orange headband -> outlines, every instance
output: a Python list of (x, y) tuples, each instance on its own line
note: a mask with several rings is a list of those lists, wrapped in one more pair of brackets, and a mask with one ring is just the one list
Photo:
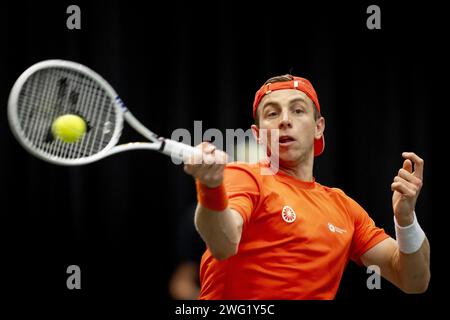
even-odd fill
[(255, 117), (257, 108), (260, 102), (265, 95), (269, 94), (273, 91), (285, 89), (296, 89), (305, 93), (314, 103), (320, 114), (320, 107), (317, 95), (311, 83), (307, 79), (299, 77), (292, 76), (293, 80), (289, 81), (285, 81), (272, 83), (268, 83), (262, 86), (256, 93), (253, 105), (253, 117)]

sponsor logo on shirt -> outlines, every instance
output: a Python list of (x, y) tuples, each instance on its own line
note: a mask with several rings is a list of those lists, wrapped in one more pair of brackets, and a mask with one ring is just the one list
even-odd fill
[(290, 207), (288, 206), (284, 206), (282, 210), (281, 215), (284, 221), (288, 223), (291, 223), (295, 221), (296, 219), (296, 214), (294, 210)]
[(342, 234), (343, 233), (347, 232), (347, 230), (339, 228), (340, 227), (337, 227), (331, 223), (328, 223), (328, 228), (331, 232), (336, 233)]

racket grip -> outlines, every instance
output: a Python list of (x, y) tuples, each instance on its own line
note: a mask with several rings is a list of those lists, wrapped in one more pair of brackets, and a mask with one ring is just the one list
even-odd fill
[(184, 162), (186, 160), (192, 156), (195, 155), (201, 156), (201, 151), (189, 145), (169, 139), (163, 139), (162, 147), (159, 151), (173, 158)]

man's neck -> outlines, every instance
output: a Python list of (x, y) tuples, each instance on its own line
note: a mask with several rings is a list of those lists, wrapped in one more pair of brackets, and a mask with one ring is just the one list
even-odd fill
[(279, 170), (286, 174), (294, 177), (302, 181), (311, 182), (313, 181), (313, 167), (314, 157), (308, 157), (308, 159), (303, 160), (296, 163), (279, 163)]

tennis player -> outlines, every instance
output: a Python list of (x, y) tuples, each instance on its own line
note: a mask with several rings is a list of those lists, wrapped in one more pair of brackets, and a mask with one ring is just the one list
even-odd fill
[(421, 293), (427, 290), (430, 277), (429, 262), (429, 243), (416, 217), (415, 205), (422, 186), (424, 161), (412, 152), (403, 152), (404, 161), (391, 185), (396, 240), (387, 235), (383, 229), (377, 227), (366, 211), (340, 189), (320, 185), (313, 177), (314, 158), (323, 152), (325, 121), (321, 114), (318, 97), (311, 83), (306, 79), (289, 75), (270, 78), (256, 93), (253, 106), (254, 124), (252, 128), (256, 138), (262, 142), (261, 129), (273, 129), (267, 142), (269, 154), (272, 148), (271, 141), (278, 141), (279, 170), (275, 170), (273, 175), (261, 174), (263, 168), (270, 168), (270, 162), (262, 161), (255, 164), (234, 163), (225, 165), (226, 154), (207, 142), (197, 146), (203, 151), (204, 160), (202, 164), (194, 164), (193, 160), (186, 163), (184, 169), (196, 179), (198, 203), (195, 218), (196, 227), (208, 248), (201, 259), (200, 277), (201, 285), (200, 299), (334, 299), (345, 268), (350, 259), (363, 266), (375, 265), (380, 268), (381, 275), (406, 293)]

